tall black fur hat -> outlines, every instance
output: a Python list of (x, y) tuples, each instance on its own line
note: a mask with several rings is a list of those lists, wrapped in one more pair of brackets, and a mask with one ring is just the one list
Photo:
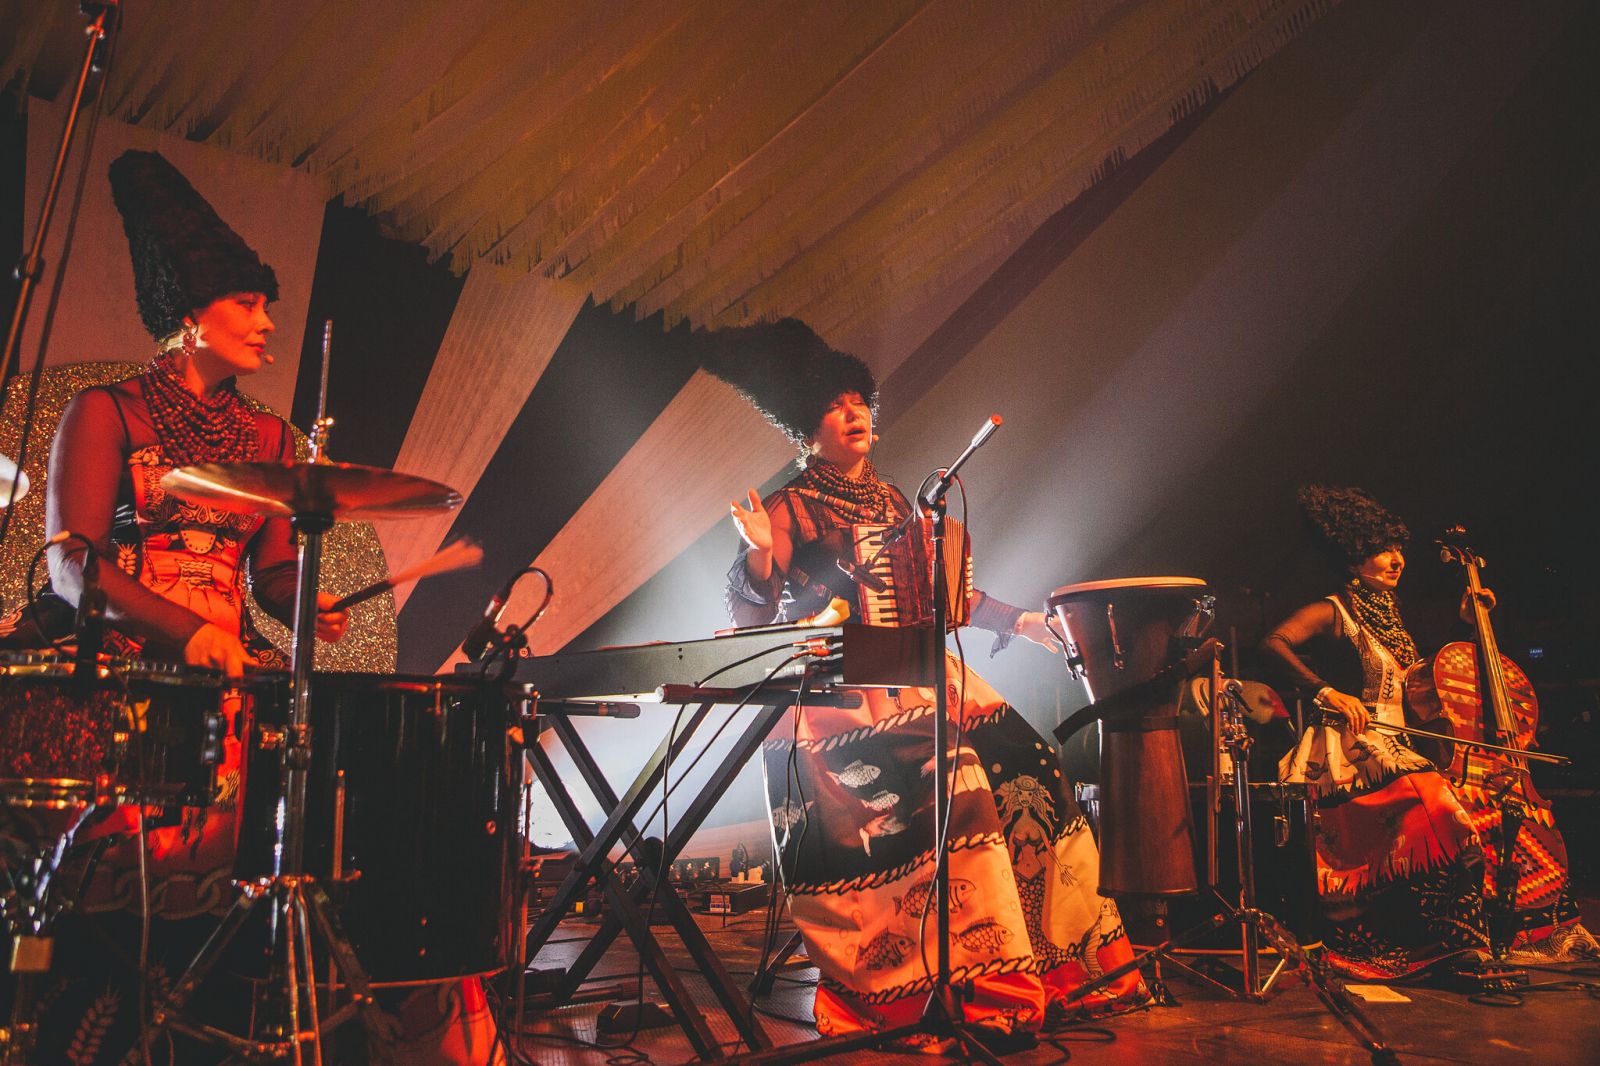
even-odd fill
[(1393, 546), (1402, 545), (1409, 539), (1409, 531), (1404, 522), (1360, 488), (1307, 485), (1298, 490), (1297, 499), (1313, 539), (1329, 560), (1340, 567), (1354, 565)]
[(183, 317), (233, 292), (262, 293), (271, 301), (279, 297), (275, 274), (165, 157), (156, 152), (129, 150), (112, 162), (109, 172), (113, 198), (128, 237), (140, 314), (148, 331), (159, 340), (181, 329)]
[(798, 445), (815, 432), (833, 401), (843, 393), (858, 392), (877, 414), (878, 386), (871, 372), (860, 359), (832, 348), (799, 319), (787, 318), (771, 323), (725, 328), (700, 335), (701, 366), (733, 386), (774, 425)]

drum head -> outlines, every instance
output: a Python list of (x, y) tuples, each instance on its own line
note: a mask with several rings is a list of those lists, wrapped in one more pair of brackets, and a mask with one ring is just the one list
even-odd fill
[(1052, 592), (1048, 600), (1052, 606), (1058, 601), (1064, 601), (1091, 594), (1100, 594), (1125, 592), (1179, 590), (1191, 592), (1206, 588), (1206, 582), (1199, 578), (1176, 576), (1155, 577), (1134, 577), (1083, 582), (1062, 586)]

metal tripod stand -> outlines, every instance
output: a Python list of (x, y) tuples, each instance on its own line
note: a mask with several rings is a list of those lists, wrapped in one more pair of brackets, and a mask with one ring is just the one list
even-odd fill
[[(287, 510), (298, 541), (298, 577), (291, 657), (291, 706), (282, 746), (278, 833), (271, 877), (241, 885), (241, 895), (153, 1015), (155, 1029), (167, 1028), (227, 1048), (249, 1060), (304, 1062), (306, 1045), (314, 1066), (322, 1066), (322, 1036), (358, 1014), (371, 1035), (380, 1031), (369, 980), (338, 920), (336, 910), (321, 886), (305, 872), (304, 851), (308, 773), (311, 763), (310, 704), (322, 538), (349, 504), (340, 500), (339, 481), (342, 471), (326, 457), (327, 435), (333, 421), (325, 416), (332, 322), (324, 328), (322, 374), (317, 417), (310, 436), (310, 464), (273, 467), (262, 476), (273, 491), (253, 495), (231, 482), (242, 471), (249, 484), (252, 464), (175, 470), (162, 482), (171, 492), (194, 495), (231, 508)], [(218, 963), (255, 908), (264, 900), (270, 907), (271, 962), (264, 988), (268, 1016), (264, 1040), (242, 1037), (202, 1022), (184, 1013), (189, 999)], [(313, 925), (326, 946), (330, 965), (325, 1018), (319, 1010), (311, 930)], [(332, 1007), (341, 978), (351, 997), (342, 1007)]]
[[(169, 1028), (200, 1040), (226, 1047), (249, 1060), (305, 1062), (305, 1046), (309, 1046), (311, 1063), (322, 1064), (321, 1036), (358, 1014), (371, 1031), (376, 1022), (369, 981), (337, 919), (336, 911), (321, 885), (304, 872), (303, 855), (307, 784), (311, 750), (309, 716), (311, 672), (322, 536), (334, 521), (330, 514), (297, 514), (290, 520), (299, 535), (299, 581), (292, 649), (291, 711), (283, 749), (279, 840), (272, 877), (241, 885), (242, 894), (154, 1014), (155, 1028)], [(268, 904), (273, 956), (265, 986), (270, 1014), (264, 1039), (242, 1038), (184, 1014), (187, 1002), (212, 971), (257, 906)], [(326, 946), (330, 964), (350, 992), (350, 1001), (322, 1016), (319, 1010), (311, 930), (313, 926)], [(328, 1009), (339, 984), (329, 974)]]

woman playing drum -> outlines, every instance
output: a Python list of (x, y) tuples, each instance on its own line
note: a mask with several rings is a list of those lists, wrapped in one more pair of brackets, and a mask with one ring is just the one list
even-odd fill
[[(185, 501), (164, 492), (161, 477), (174, 467), (215, 462), (295, 460), (293, 438), (283, 419), (254, 408), (237, 392), (236, 379), (271, 364), (269, 303), (279, 295), (275, 274), (178, 171), (158, 152), (128, 151), (110, 166), (111, 190), (129, 241), (140, 314), (158, 349), (145, 372), (121, 383), (84, 390), (67, 405), (52, 445), (47, 486), (47, 534), (58, 538), (48, 551), (55, 612), (46, 605), (12, 639), (30, 628), (49, 638), (52, 618), (69, 620), (91, 574), (105, 596), (106, 650), (114, 655), (210, 668), (239, 679), (247, 668), (286, 669), (286, 657), (254, 629), (245, 606), (246, 580), (257, 603), (285, 624), (292, 624), (297, 578), (296, 548), (289, 520), (231, 513)], [(101, 860), (74, 915), (59, 925), (55, 961), (45, 987), (38, 1045), (39, 1061), (116, 1062), (138, 1057), (140, 990), (137, 970), (141, 884), (134, 804), (115, 810), (92, 834), (121, 838)], [(211, 806), (187, 811), (180, 824), (149, 829), (145, 836), (153, 924), (147, 978), (151, 996), (162, 996), (190, 962), (236, 895), (232, 885), (241, 771), (242, 697), (232, 690), (223, 702), (227, 723), (217, 793)], [(415, 1051), (429, 1062), (486, 1061), (494, 1036), (475, 980), (407, 996), (394, 1027), (424, 1039), (384, 1050), (389, 1062)], [(251, 989), (214, 977), (201, 986), (190, 1009), (237, 1033), (249, 1019)], [(316, 636), (337, 642), (346, 629), (347, 612), (329, 610), (334, 597), (319, 592)], [(193, 1043), (162, 1040), (152, 1050), (185, 1062), (206, 1061), (214, 1053)], [(463, 1033), (477, 1038), (476, 1056), (459, 1055)], [(454, 1000), (452, 1019), (437, 1007)]]

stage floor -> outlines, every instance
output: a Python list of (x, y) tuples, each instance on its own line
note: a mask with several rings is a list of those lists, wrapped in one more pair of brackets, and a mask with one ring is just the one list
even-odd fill
[[(1368, 1063), (1370, 1058), (1294, 974), (1283, 975), (1265, 1003), (1237, 1002), (1168, 968), (1165, 972), (1179, 1005), (1152, 1008), (1048, 1034), (1034, 1050), (1005, 1056), (1007, 1062), (1037, 1066), (1069, 1061), (1116, 1063)], [(1402, 1061), (1441, 1063), (1593, 1064), (1600, 1061), (1600, 1014), (1589, 988), (1600, 990), (1600, 964), (1561, 966), (1530, 973), (1534, 984), (1517, 1005), (1491, 1006), (1472, 1003), (1464, 994), (1427, 988), (1396, 988), (1411, 1002), (1361, 1004)], [(624, 1049), (622, 1036), (602, 1036), (596, 1029), (599, 1002), (528, 1014), (517, 1049), (522, 1061), (551, 1066), (649, 1063), (672, 1064), (695, 1061), (691, 1046), (676, 1025), (644, 1030)], [(785, 970), (771, 995), (757, 1000), (758, 1016), (775, 1044), (786, 1045), (819, 1039), (809, 1023), (816, 969)], [(764, 913), (728, 919), (699, 915), (700, 925), (740, 984), (748, 982), (762, 950)], [(666, 926), (657, 929), (731, 1061), (739, 1061), (733, 1026), (718, 1012), (707, 988)], [(613, 947), (586, 989), (610, 990), (608, 998), (623, 1000), (637, 997), (637, 960), (630, 948)], [(560, 969), (582, 949), (595, 926), (570, 918), (535, 964)], [(913, 1064), (947, 1060), (934, 1056), (873, 1051), (845, 1053), (825, 1060), (832, 1063)], [(644, 998), (660, 1001), (647, 976)], [(790, 932), (786, 925), (777, 938), (780, 945)]]

